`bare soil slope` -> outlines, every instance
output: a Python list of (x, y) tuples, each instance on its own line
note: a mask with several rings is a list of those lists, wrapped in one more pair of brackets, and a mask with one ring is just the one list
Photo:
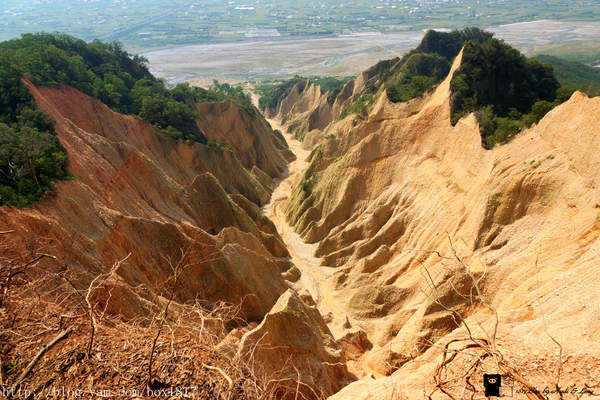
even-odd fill
[[(289, 290), (299, 273), (274, 225), (259, 209), (269, 198), (276, 178), (285, 174), (287, 160), (294, 158), (283, 136), (258, 115), (253, 119), (231, 102), (198, 105), (202, 116), (197, 123), (212, 137), (223, 138), (232, 148), (180, 142), (133, 117), (121, 115), (73, 88), (36, 87), (27, 83), (41, 110), (55, 118), (58, 138), (68, 153), (73, 180), (57, 183), (55, 190), (29, 209), (0, 208), (0, 277), (3, 283), (0, 298), (0, 385), (35, 390), (44, 397), (58, 387), (67, 390), (107, 390), (117, 398), (152, 397), (147, 390), (194, 390), (192, 398), (295, 398), (302, 393), (305, 398), (322, 398), (333, 394), (355, 378), (346, 369), (344, 356), (319, 312)], [(288, 357), (274, 364), (278, 354)]]
[[(512, 142), (489, 151), (482, 148), (477, 121), (472, 114), (453, 127), (450, 123), (450, 78), (461, 62), (458, 56), (449, 76), (433, 93), (407, 103), (391, 104), (383, 92), (364, 121), (353, 116), (332, 123), (319, 135), (335, 134), (333, 139), (321, 139), (313, 149), (309, 163), (284, 207), (289, 221), (306, 241), (317, 245), (315, 256), (323, 259), (323, 267), (337, 268), (332, 278), (338, 297), (345, 300), (345, 311), (352, 325), (363, 328), (374, 347), (361, 357), (363, 371), (385, 379), (356, 382), (343, 390), (334, 398), (419, 398), (433, 391), (441, 399), (449, 396), (438, 388), (442, 387), (459, 399), (461, 391), (471, 392), (468, 378), (479, 382), (481, 369), (499, 369), (474, 359), (452, 359), (455, 364), (445, 380), (436, 374), (445, 345), (453, 338), (468, 338), (467, 325), (475, 337), (484, 339), (478, 348), (486, 347), (513, 359), (502, 372), (511, 373), (538, 387), (555, 386), (557, 367), (563, 363), (559, 385), (593, 386), (598, 391), (600, 287), (594, 277), (600, 272), (599, 235), (598, 147), (600, 98), (588, 98), (577, 91), (569, 101), (550, 112), (538, 125), (522, 133)], [(557, 343), (562, 346), (562, 356), (559, 360)]]
[[(163, 284), (171, 274), (166, 258), (177, 256), (182, 249), (190, 252), (193, 265), (186, 273), (188, 277), (177, 289), (176, 298), (182, 302), (195, 299), (239, 303), (251, 294), (244, 304), (244, 315), (251, 320), (260, 320), (286, 288), (280, 274), (290, 267), (278, 235), (272, 226), (260, 223), (259, 217), (244, 210), (264, 203), (271, 193), (242, 166), (231, 151), (220, 151), (206, 146), (178, 143), (138, 119), (113, 112), (101, 103), (72, 88), (36, 87), (29, 85), (41, 109), (55, 118), (58, 137), (69, 154), (69, 169), (75, 177), (72, 181), (58, 183), (54, 192), (30, 209), (1, 208), (0, 214), (3, 230), (14, 230), (12, 237), (19, 237), (23, 250), (30, 248), (56, 256), (55, 270), (66, 264), (81, 284), (132, 252), (119, 277), (120, 296), (112, 298), (106, 306), (110, 312), (130, 317), (144, 315), (146, 306), (142, 299), (150, 300), (161, 293)], [(142, 297), (132, 292), (132, 288), (141, 285), (149, 290)], [(243, 260), (253, 268), (241, 268), (239, 260)]]
[(257, 167), (272, 178), (278, 178), (283, 176), (289, 158), (293, 158), (289, 151), (287, 143), (282, 136), (275, 133), (264, 119), (259, 116), (249, 114), (231, 101), (212, 103), (200, 103), (195, 106), (200, 114), (197, 124), (201, 130), (208, 137), (218, 141), (223, 140), (231, 146), (236, 157), (249, 172), (253, 167)]

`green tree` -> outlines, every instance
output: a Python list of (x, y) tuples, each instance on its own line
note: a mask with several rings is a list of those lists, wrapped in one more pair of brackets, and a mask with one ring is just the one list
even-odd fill
[(573, 94), (575, 91), (575, 89), (571, 87), (562, 85), (558, 90), (557, 89), (555, 103), (556, 101), (558, 105), (570, 99)]
[(4, 197), (0, 199), (0, 204), (22, 206), (27, 205), (34, 201), (50, 188), (54, 179), (63, 179), (67, 177), (66, 164), (67, 157), (53, 134), (47, 131), (41, 131), (34, 127), (23, 125), (16, 127), (12, 127), (5, 124), (0, 124), (0, 184)]

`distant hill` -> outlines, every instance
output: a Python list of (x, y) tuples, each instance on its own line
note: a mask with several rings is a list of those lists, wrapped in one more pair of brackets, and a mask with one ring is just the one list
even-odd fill
[(590, 95), (600, 95), (600, 68), (595, 68), (582, 63), (548, 55), (538, 55), (532, 58), (546, 64), (550, 64), (553, 66), (555, 75), (561, 84), (569, 86), (582, 91)]

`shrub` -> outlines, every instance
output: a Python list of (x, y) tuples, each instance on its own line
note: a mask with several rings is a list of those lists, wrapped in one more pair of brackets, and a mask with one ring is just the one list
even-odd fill
[(321, 94), (327, 94), (327, 100), (329, 104), (333, 104), (342, 88), (353, 77), (318, 77), (304, 78), (296, 75), (294, 78), (283, 82), (264, 82), (256, 86), (255, 90), (260, 96), (259, 103), (259, 107), (262, 111), (267, 109), (276, 110), (281, 102), (290, 92), (297, 84), (299, 92), (303, 92), (311, 83), (320, 87)]
[(403, 102), (421, 96), (440, 82), (446, 77), (450, 70), (452, 60), (459, 52), (465, 42), (470, 41), (478, 43), (491, 39), (493, 35), (478, 28), (465, 28), (467, 29), (447, 32), (428, 31), (419, 46), (403, 57), (396, 69), (385, 81), (385, 86), (389, 100), (393, 102)]
[(7, 205), (23, 207), (31, 204), (38, 199), (47, 191), (53, 187), (53, 180), (66, 179), (68, 175), (66, 167), (67, 158), (66, 153), (59, 143), (53, 131), (40, 129), (32, 123), (20, 122), (10, 125), (0, 124), (0, 205)]
[(352, 114), (356, 114), (362, 118), (367, 117), (369, 108), (373, 103), (375, 99), (374, 95), (368, 94), (363, 94), (356, 99), (350, 104), (343, 109), (338, 118), (340, 120), (341, 120)]

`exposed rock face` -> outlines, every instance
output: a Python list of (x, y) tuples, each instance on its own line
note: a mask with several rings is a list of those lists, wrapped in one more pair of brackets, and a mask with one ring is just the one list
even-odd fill
[[(238, 354), (243, 360), (251, 355), (257, 364), (255, 373), (262, 374), (271, 379), (282, 379), (276, 385), (277, 398), (287, 399), (302, 398), (313, 399), (330, 396), (338, 391), (353, 378), (346, 369), (345, 360), (318, 310), (305, 304), (295, 292), (291, 289), (284, 293), (266, 316), (262, 323), (242, 337)], [(277, 376), (278, 372), (283, 376)]]
[[(475, 327), (482, 321), (489, 332), (493, 318), (475, 291), (476, 282), (484, 299), (497, 310), (500, 322), (499, 329), (507, 347), (524, 343), (548, 354), (554, 346), (544, 329), (545, 318), (553, 335), (561, 337), (565, 352), (598, 352), (587, 346), (583, 351), (579, 344), (592, 342), (600, 327), (589, 306), (600, 302), (600, 286), (594, 276), (600, 273), (599, 236), (600, 201), (598, 147), (600, 139), (597, 118), (600, 112), (600, 98), (588, 98), (577, 91), (569, 101), (550, 112), (539, 124), (525, 131), (508, 144), (489, 150), (482, 149), (477, 120), (471, 114), (452, 126), (450, 122), (450, 80), (453, 72), (433, 93), (407, 103), (391, 104), (382, 92), (366, 120), (350, 118), (332, 123), (318, 135), (334, 134), (334, 140), (317, 140), (310, 164), (285, 207), (288, 219), (309, 243), (318, 243), (317, 254), (325, 266), (338, 268), (333, 278), (351, 316), (361, 323), (374, 347), (364, 362), (377, 376), (395, 373), (369, 395), (359, 390), (363, 382), (350, 385), (334, 398), (384, 398), (399, 389), (407, 399), (411, 393), (421, 393), (424, 381), (430, 380), (443, 341), (462, 330), (459, 314)], [(452, 69), (459, 67), (460, 54)]]
[(313, 84), (307, 84), (303, 82), (295, 85), (286, 96), (282, 98), (276, 110), (267, 110), (267, 114), (280, 121), (287, 131), (291, 132), (298, 138), (303, 138), (306, 133), (314, 129), (324, 129), (332, 119), (332, 105), (327, 102), (326, 96), (322, 95), (320, 87)]
[(372, 346), (368, 339), (365, 331), (359, 328), (351, 328), (340, 338), (337, 341), (344, 354), (347, 359), (355, 360), (359, 358), (368, 350), (369, 350)]
[(200, 114), (197, 124), (207, 137), (217, 140), (223, 139), (231, 146), (236, 157), (246, 169), (250, 171), (255, 167), (267, 174), (272, 178), (280, 178), (286, 170), (287, 160), (283, 153), (288, 149), (287, 144), (281, 135), (275, 134), (264, 118), (258, 115), (251, 115), (231, 101), (214, 103), (200, 103), (195, 106)]
[[(156, 296), (165, 295), (165, 285), (177, 264), (185, 267), (184, 278), (176, 287), (175, 300), (181, 302), (198, 299), (210, 302), (224, 301), (242, 305), (243, 316), (258, 322), (288, 287), (280, 275), (291, 268), (286, 249), (273, 226), (257, 207), (269, 199), (270, 193), (238, 160), (232, 152), (213, 149), (199, 144), (191, 145), (176, 142), (138, 119), (113, 112), (103, 104), (72, 88), (35, 87), (28, 85), (41, 109), (55, 119), (58, 138), (69, 154), (69, 168), (75, 180), (57, 183), (55, 193), (47, 196), (30, 209), (0, 208), (0, 223), (3, 230), (13, 230), (14, 243), (24, 251), (42, 251), (56, 256), (55, 271), (66, 267), (77, 284), (84, 286), (96, 275), (103, 272), (116, 261), (131, 253), (126, 263), (119, 271), (118, 288), (119, 296), (111, 296), (107, 311), (129, 318), (149, 316)], [(286, 147), (264, 121), (245, 121), (242, 115), (237, 120), (248, 122), (243, 134), (256, 137), (249, 145), (247, 162), (261, 166), (277, 177), (285, 165), (277, 146)], [(238, 111), (230, 104), (208, 107), (207, 112), (224, 112), (231, 118)], [(232, 143), (238, 139), (233, 129)]]
[[(241, 304), (242, 314), (251, 324), (230, 331), (217, 347), (232, 360), (247, 360), (256, 375), (270, 380), (278, 398), (332, 396), (336, 399), (414, 398), (436, 386), (433, 377), (445, 343), (468, 334), (498, 338), (498, 348), (510, 362), (527, 365), (529, 355), (537, 353), (546, 371), (555, 368), (554, 339), (561, 341), (563, 353), (577, 360), (564, 368), (563, 383), (600, 360), (589, 363), (590, 355), (598, 355), (600, 284), (596, 278), (599, 272), (600, 162), (598, 157), (600, 100), (578, 93), (512, 142), (489, 151), (483, 149), (475, 116), (466, 116), (454, 128), (450, 123), (450, 78), (461, 62), (458, 56), (449, 77), (433, 93), (406, 103), (392, 104), (382, 92), (367, 118), (336, 120), (343, 107), (397, 60), (379, 64), (344, 86), (333, 105), (328, 103), (318, 87), (294, 88), (276, 112), (293, 132), (311, 146), (310, 162), (290, 196), (278, 197), (290, 222), (306, 241), (317, 244), (315, 256), (301, 269), (290, 263), (290, 254), (273, 223), (260, 211), (292, 156), (282, 136), (261, 119), (252, 119), (231, 102), (199, 105), (203, 118), (197, 123), (210, 139), (224, 139), (233, 151), (179, 143), (133, 117), (122, 116), (72, 88), (30, 88), (41, 109), (55, 118), (58, 137), (67, 151), (74, 180), (57, 183), (56, 190), (30, 209), (0, 208), (0, 231), (12, 231), (13, 253), (50, 253), (58, 258), (45, 264), (48, 277), (66, 273), (80, 289), (118, 260), (130, 255), (103, 293), (96, 293), (110, 313), (127, 318), (152, 317), (168, 294), (166, 285), (176, 268), (184, 269), (173, 294), (176, 304), (194, 300)], [(315, 277), (308, 271), (319, 257), (327, 274)], [(528, 379), (541, 386), (549, 379), (530, 369)], [(455, 370), (468, 371), (470, 359), (454, 365)], [(354, 379), (346, 366), (365, 379), (343, 387)], [(291, 282), (304, 293), (300, 296), (289, 288)]]
[(368, 85), (375, 87), (382, 86), (383, 77), (393, 73), (400, 62), (399, 57), (394, 59), (381, 61), (360, 74), (354, 79), (346, 82), (334, 99), (328, 99), (328, 93), (321, 93), (321, 88), (311, 83), (307, 85), (303, 82), (295, 85), (281, 101), (276, 110), (266, 110), (267, 115), (280, 121), (287, 131), (291, 133), (297, 138), (306, 142), (309, 146), (315, 143), (325, 135), (319, 134), (329, 125), (338, 119), (344, 108), (354, 101)]

